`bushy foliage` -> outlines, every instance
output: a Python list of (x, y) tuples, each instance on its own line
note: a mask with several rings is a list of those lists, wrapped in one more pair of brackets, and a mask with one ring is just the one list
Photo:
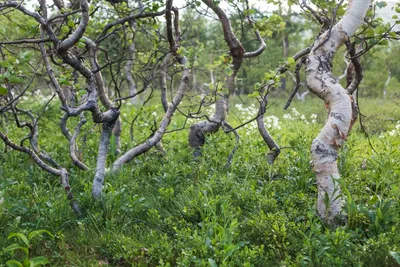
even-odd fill
[[(118, 173), (109, 173), (106, 179), (104, 198), (95, 202), (91, 197), (91, 182), (94, 170), (83, 172), (72, 166), (70, 181), (77, 198), (84, 210), (84, 218), (75, 218), (58, 182), (50, 175), (42, 171), (27, 157), (13, 151), (4, 152), (5, 146), (1, 143), (0, 166), (0, 248), (5, 249), (15, 241), (5, 238), (11, 233), (27, 234), (38, 229), (47, 229), (55, 238), (42, 238), (29, 248), (30, 257), (46, 257), (52, 266), (306, 266), (394, 266), (399, 265), (400, 237), (398, 233), (400, 225), (399, 187), (400, 179), (399, 107), (394, 100), (385, 102), (384, 106), (367, 99), (360, 101), (363, 120), (370, 134), (369, 141), (357, 125), (339, 156), (346, 215), (345, 224), (336, 228), (329, 228), (318, 219), (315, 208), (317, 190), (309, 161), (309, 146), (324, 121), (326, 113), (320, 103), (311, 99), (306, 105), (296, 102), (287, 112), (281, 109), (281, 101), (274, 103), (267, 112), (264, 122), (283, 149), (274, 166), (266, 164), (267, 149), (252, 123), (237, 130), (241, 137), (230, 167), (226, 168), (227, 158), (236, 144), (233, 135), (220, 132), (208, 137), (200, 158), (195, 159), (187, 145), (187, 131), (170, 132), (163, 138), (167, 156), (153, 150), (137, 158)], [(257, 113), (251, 105), (244, 105), (238, 98), (231, 103), (230, 120), (235, 127)], [(60, 158), (68, 156), (65, 146), (56, 144), (63, 142), (63, 137), (55, 135), (42, 135), (42, 146), (52, 146), (52, 152)], [(94, 162), (99, 129), (89, 124), (84, 127), (92, 128), (91, 135), (87, 136), (84, 159), (89, 162)], [(1, 251), (0, 260), (3, 264), (10, 259), (21, 260), (22, 255)], [(134, 143), (144, 139), (150, 132), (134, 130)], [(161, 107), (153, 106), (146, 111), (157, 119)], [(183, 124), (184, 118), (178, 116), (170, 127), (179, 129)], [(124, 146), (131, 144), (129, 129), (124, 129)], [(56, 127), (57, 122), (48, 117), (42, 119), (48, 127)], [(126, 121), (134, 117), (130, 110), (124, 110)], [(10, 137), (20, 134), (16, 129), (10, 128)], [(382, 123), (381, 116), (392, 119)]]

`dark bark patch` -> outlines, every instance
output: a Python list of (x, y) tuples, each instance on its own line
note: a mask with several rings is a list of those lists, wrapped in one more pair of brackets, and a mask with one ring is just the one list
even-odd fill
[(340, 113), (331, 112), (330, 115), (332, 117), (339, 121), (344, 122), (345, 117), (344, 114)]
[(312, 144), (311, 151), (311, 152), (316, 154), (320, 156), (321, 158), (330, 157), (334, 157), (335, 161), (337, 158), (337, 151), (334, 150), (328, 146), (327, 146), (322, 142), (318, 140), (315, 139)]

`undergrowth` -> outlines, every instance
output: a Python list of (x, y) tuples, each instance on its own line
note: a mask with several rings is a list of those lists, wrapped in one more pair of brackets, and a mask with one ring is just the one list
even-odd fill
[[(279, 101), (266, 111), (266, 125), (283, 149), (274, 166), (269, 166), (266, 161), (267, 149), (253, 124), (248, 125), (238, 130), (241, 138), (229, 168), (225, 167), (228, 157), (235, 145), (235, 136), (221, 131), (207, 138), (201, 157), (195, 159), (187, 143), (188, 129), (168, 133), (163, 140), (166, 156), (153, 149), (123, 167), (122, 172), (107, 174), (102, 200), (94, 201), (91, 196), (91, 182), (95, 170), (84, 172), (72, 166), (68, 158), (67, 143), (57, 130), (58, 118), (50, 115), (59, 107), (54, 106), (41, 121), (40, 146), (69, 169), (72, 189), (84, 212), (83, 218), (75, 218), (57, 178), (41, 170), (26, 156), (11, 150), (5, 151), (4, 144), (0, 144), (0, 267), (8, 261), (25, 259), (23, 251), (5, 251), (7, 247), (20, 241), (6, 238), (13, 232), (28, 236), (33, 231), (46, 230), (53, 238), (36, 238), (29, 247), (29, 257), (44, 257), (49, 261), (48, 266), (400, 266), (400, 205), (400, 125), (397, 129), (400, 107), (393, 101), (386, 101), (384, 106), (365, 98), (361, 103), (364, 124), (369, 134), (370, 143), (358, 124), (353, 130), (345, 146), (341, 149), (339, 161), (346, 216), (346, 223), (335, 228), (325, 227), (316, 214), (316, 202), (317, 192), (314, 175), (309, 164), (309, 150), (311, 143), (324, 121), (326, 112), (318, 101), (309, 100), (306, 105), (294, 102), (295, 108), (283, 112)], [(145, 139), (151, 131), (142, 130), (144, 119), (138, 121), (130, 137), (129, 124), (135, 111), (128, 110), (121, 112), (125, 124), (122, 150), (126, 149)], [(100, 128), (89, 123), (85, 127), (80, 142), (84, 139), (83, 160), (94, 167)], [(229, 120), (235, 127), (254, 113), (254, 109), (246, 107), (236, 100), (236, 106), (233, 102)], [(146, 111), (158, 120), (162, 117), (161, 108), (153, 106)], [(179, 129), (184, 123), (184, 118), (178, 114), (169, 129)], [(8, 125), (9, 134), (15, 139), (25, 134)], [(116, 156), (110, 155), (108, 164), (112, 163)], [(71, 128), (76, 121), (70, 120)]]

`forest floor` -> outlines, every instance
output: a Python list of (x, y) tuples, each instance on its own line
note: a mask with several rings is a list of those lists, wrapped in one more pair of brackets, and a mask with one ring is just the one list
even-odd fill
[[(58, 179), (40, 169), (27, 156), (11, 150), (5, 151), (4, 143), (0, 144), (0, 266), (6, 266), (7, 261), (16, 265), (25, 258), (38, 263), (48, 261), (49, 266), (400, 266), (400, 99), (360, 99), (361, 117), (368, 136), (362, 131), (358, 120), (339, 156), (339, 165), (346, 217), (342, 225), (331, 227), (324, 225), (316, 214), (316, 190), (315, 176), (311, 169), (309, 152), (312, 141), (324, 123), (327, 113), (321, 100), (309, 98), (306, 102), (294, 101), (287, 111), (283, 110), (284, 101), (271, 102), (264, 120), (272, 135), (283, 149), (275, 164), (270, 167), (266, 161), (267, 147), (258, 133), (255, 121), (239, 129), (240, 141), (237, 145), (234, 136), (220, 131), (208, 137), (201, 156), (195, 160), (187, 142), (189, 121), (185, 124), (185, 118), (177, 113), (169, 129), (163, 140), (166, 156), (154, 149), (128, 163), (119, 173), (107, 174), (103, 197), (98, 201), (92, 200), (91, 191), (100, 127), (86, 124), (79, 143), (83, 152), (83, 159), (92, 168), (85, 172), (73, 166), (68, 157), (68, 143), (59, 132), (58, 123), (58, 106), (51, 106), (40, 122), (40, 146), (68, 168), (73, 192), (84, 213), (83, 218), (77, 218), (73, 213)], [(124, 125), (122, 151), (142, 141), (151, 133), (152, 120), (160, 121), (163, 109), (158, 105), (142, 109), (143, 116), (136, 120), (131, 137), (129, 124), (138, 109), (123, 110), (121, 114)], [(232, 102), (228, 121), (235, 127), (257, 114), (257, 106), (247, 105), (237, 98)], [(11, 139), (17, 139), (27, 133), (7, 125)], [(236, 145), (238, 148), (228, 168), (228, 157)], [(109, 166), (116, 157), (111, 155), (108, 160)], [(71, 119), (70, 126), (77, 122)], [(111, 150), (116, 150), (112, 141)]]

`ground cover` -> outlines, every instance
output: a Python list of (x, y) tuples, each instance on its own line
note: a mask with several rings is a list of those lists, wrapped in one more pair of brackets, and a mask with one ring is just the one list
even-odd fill
[[(0, 265), (11, 259), (20, 260), (26, 257), (23, 248), (9, 253), (6, 248), (15, 243), (25, 245), (17, 236), (6, 239), (12, 232), (27, 235), (38, 230), (49, 231), (39, 233), (30, 240), (28, 258), (47, 257), (50, 266), (399, 266), (400, 250), (400, 100), (360, 99), (360, 106), (364, 125), (369, 135), (369, 140), (358, 123), (340, 153), (339, 163), (346, 213), (343, 224), (335, 228), (325, 226), (318, 218), (315, 207), (317, 191), (309, 160), (311, 142), (323, 124), (327, 114), (320, 100), (308, 98), (307, 102), (294, 102), (287, 112), (282, 109), (284, 102), (280, 100), (272, 101), (265, 117), (266, 126), (284, 149), (273, 167), (266, 163), (267, 148), (258, 134), (255, 121), (237, 130), (241, 137), (229, 169), (226, 165), (229, 156), (236, 144), (234, 135), (221, 132), (208, 137), (201, 156), (195, 160), (187, 143), (188, 127), (193, 120), (186, 121), (178, 112), (163, 140), (166, 156), (154, 149), (137, 158), (120, 172), (107, 174), (104, 197), (98, 202), (91, 198), (91, 183), (94, 171), (84, 172), (70, 166), (72, 189), (85, 213), (83, 218), (75, 218), (57, 178), (42, 171), (26, 156), (13, 151), (5, 152), (4, 144), (0, 144)], [(122, 110), (121, 115), (125, 124), (123, 135), (122, 149), (126, 149), (151, 134), (150, 125), (162, 117), (162, 106), (153, 105), (141, 111), (145, 115), (138, 119), (131, 132), (128, 125), (137, 110)], [(54, 158), (68, 163), (66, 140), (58, 133), (58, 118), (52, 117), (51, 109), (59, 109), (51, 105), (41, 121), (41, 147), (51, 152)], [(251, 104), (251, 99), (242, 100), (236, 97), (232, 101), (228, 121), (235, 127), (257, 114), (256, 106)], [(80, 142), (85, 138), (83, 157), (90, 167), (94, 165), (100, 129), (88, 123)], [(9, 126), (10, 137), (24, 135)], [(186, 130), (175, 131), (184, 126)]]

